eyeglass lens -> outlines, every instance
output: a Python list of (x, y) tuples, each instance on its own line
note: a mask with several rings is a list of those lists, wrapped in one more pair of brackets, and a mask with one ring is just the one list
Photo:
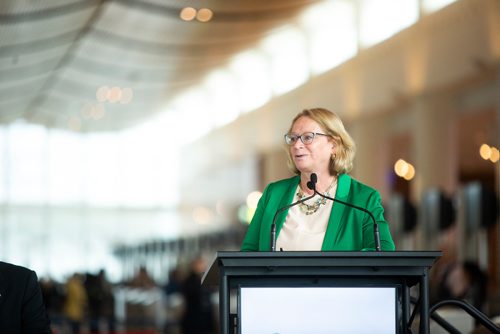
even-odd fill
[(286, 134), (285, 136), (285, 140), (288, 145), (292, 145), (293, 144), (300, 138), (301, 142), (305, 144), (311, 144), (315, 137), (315, 133), (311, 132), (307, 132), (300, 135), (290, 134)]

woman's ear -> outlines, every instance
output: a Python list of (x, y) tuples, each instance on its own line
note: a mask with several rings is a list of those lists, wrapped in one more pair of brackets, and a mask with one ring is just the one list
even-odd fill
[(332, 147), (332, 154), (335, 154), (336, 152), (336, 150), (338, 145), (335, 139), (333, 137), (332, 139), (332, 143), (331, 141)]
[(332, 146), (331, 152), (331, 156), (334, 157), (336, 157), (337, 147), (338, 146), (334, 143)]

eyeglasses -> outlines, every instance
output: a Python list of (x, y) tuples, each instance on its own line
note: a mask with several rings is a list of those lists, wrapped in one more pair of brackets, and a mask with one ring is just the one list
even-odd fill
[(331, 136), (326, 134), (320, 133), (310, 132), (306, 132), (300, 135), (292, 134), (285, 134), (284, 138), (287, 145), (293, 145), (298, 141), (299, 137), (303, 144), (307, 145), (312, 143), (316, 136), (318, 135), (323, 136), (329, 136), (327, 137)]

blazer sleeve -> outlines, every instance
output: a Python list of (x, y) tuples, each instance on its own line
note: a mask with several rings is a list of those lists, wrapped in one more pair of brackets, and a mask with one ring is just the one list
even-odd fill
[(262, 222), (264, 214), (265, 209), (267, 205), (271, 191), (271, 185), (268, 185), (264, 191), (258, 203), (257, 208), (251, 221), (241, 247), (241, 251), (259, 251), (259, 247), (261, 230)]
[(22, 333), (31, 334), (50, 334), (51, 332), (48, 318), (43, 301), (41, 290), (36, 273), (30, 270), (29, 276), (26, 282), (25, 292), (23, 297), (22, 314)]
[[(395, 245), (390, 232), (389, 225), (384, 216), (384, 209), (381, 203), (381, 197), (378, 191), (374, 190), (368, 198), (367, 205), (367, 210), (372, 213), (379, 227), (381, 250), (388, 251), (395, 251)], [(375, 250), (374, 231), (374, 227), (371, 219), (367, 214), (367, 218), (363, 227), (363, 240), (368, 241), (364, 243), (363, 250)]]

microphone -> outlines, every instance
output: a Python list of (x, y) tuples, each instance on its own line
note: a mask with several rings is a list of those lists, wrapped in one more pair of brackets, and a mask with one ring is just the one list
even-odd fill
[[(271, 227), (271, 235), (270, 248), (272, 252), (276, 252), (276, 220), (279, 214), (284, 211), (294, 206), (313, 198), (316, 194), (316, 192), (309, 196), (304, 198), (288, 205), (278, 209), (274, 216)], [(309, 185), (311, 181), (310, 180), (307, 184), (307, 185), (310, 190)]]
[(377, 252), (381, 251), (379, 227), (372, 213), (368, 210), (359, 206), (349, 203), (340, 200), (320, 193), (316, 190), (317, 176), (315, 173), (311, 173), (310, 180), (307, 184), (307, 188), (314, 191), (313, 197), (316, 193), (317, 194), (322, 197), (342, 204), (362, 211), (369, 215), (373, 222), (374, 230), (374, 234), (375, 248)]

